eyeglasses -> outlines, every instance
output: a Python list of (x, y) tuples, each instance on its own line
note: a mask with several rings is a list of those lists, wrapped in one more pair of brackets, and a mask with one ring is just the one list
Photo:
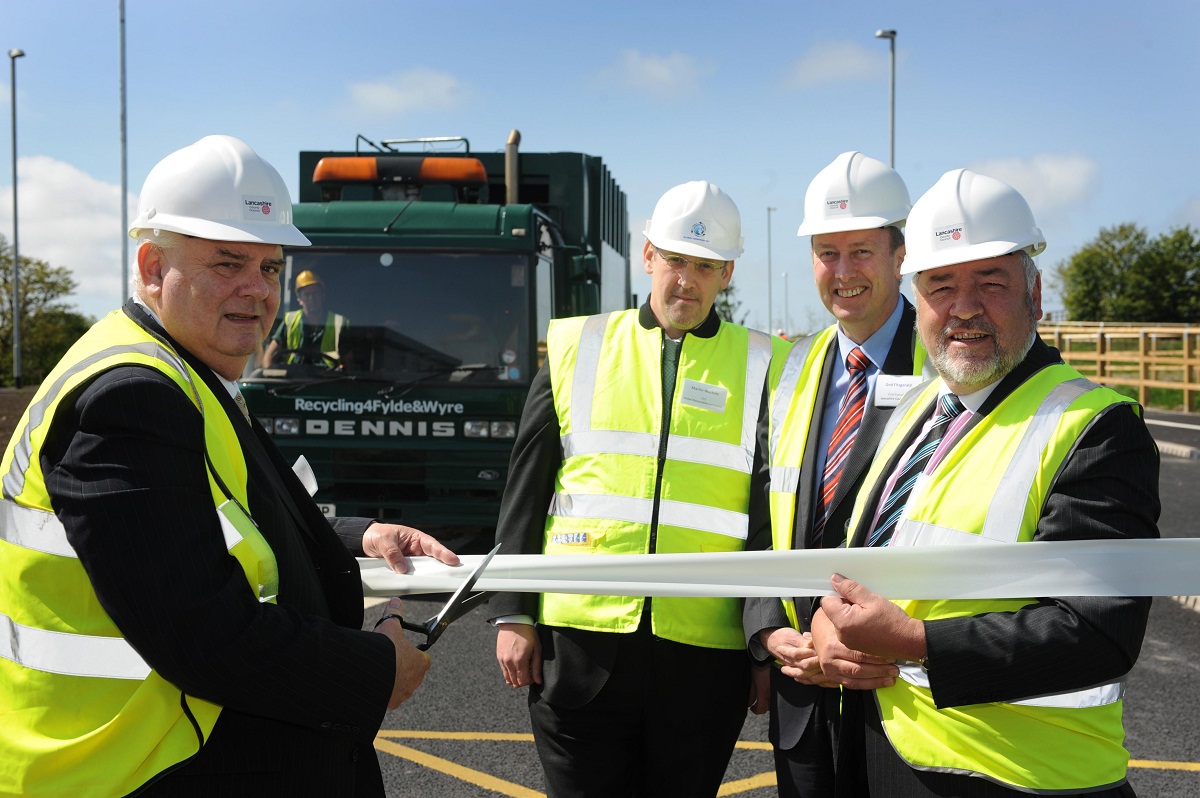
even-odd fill
[(689, 259), (674, 253), (667, 253), (654, 246), (655, 253), (674, 271), (681, 272), (687, 269), (689, 264), (693, 266), (697, 274), (701, 277), (710, 277), (724, 272), (726, 264)]

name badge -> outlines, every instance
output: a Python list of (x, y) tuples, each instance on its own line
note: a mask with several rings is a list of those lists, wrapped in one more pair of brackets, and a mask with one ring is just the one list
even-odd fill
[(682, 404), (707, 410), (723, 413), (727, 402), (728, 390), (723, 387), (710, 385), (689, 379), (685, 379), (681, 397)]
[(874, 403), (876, 407), (895, 407), (906, 392), (924, 382), (925, 378), (921, 376), (901, 375), (890, 375), (880, 373), (876, 378), (874, 388)]

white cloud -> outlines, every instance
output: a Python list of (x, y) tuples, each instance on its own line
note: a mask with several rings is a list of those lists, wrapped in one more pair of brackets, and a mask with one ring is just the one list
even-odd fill
[(1183, 206), (1175, 215), (1171, 222), (1172, 226), (1190, 226), (1194, 229), (1200, 229), (1200, 197), (1194, 197), (1187, 201)]
[(794, 62), (784, 83), (785, 87), (791, 89), (805, 89), (818, 86), (874, 79), (887, 74), (890, 57), (886, 50), (881, 52), (878, 48), (870, 49), (856, 42), (830, 42), (816, 45)]
[(1098, 194), (1101, 182), (1099, 165), (1093, 158), (1078, 154), (1061, 154), (1045, 153), (1028, 159), (1012, 158), (977, 161), (969, 165), (972, 170), (1007, 182), (1019, 191), (1029, 203), (1035, 218), (1044, 230), (1048, 224), (1063, 224), (1071, 212), (1084, 205)]
[(633, 50), (624, 50), (617, 64), (602, 70), (599, 75), (602, 82), (614, 84), (659, 98), (685, 97), (696, 94), (700, 89), (702, 78), (715, 73), (715, 67), (710, 61), (701, 61), (687, 54), (675, 52), (668, 55), (643, 54)]
[[(19, 221), (19, 251), (22, 256), (47, 261), (51, 266), (68, 268), (78, 285), (77, 291), (66, 300), (81, 313), (97, 317), (118, 306), (128, 293), (121, 284), (121, 248), (123, 237), (120, 214), (120, 187), (99, 181), (72, 165), (46, 156), (31, 156), (18, 159)], [(0, 188), (0, 219), (12, 220), (12, 189), (10, 184)], [(133, 219), (136, 199), (130, 195), (129, 218)], [(11, 225), (6, 223), (4, 231), (11, 245)]]
[(472, 93), (469, 87), (450, 74), (424, 68), (415, 68), (379, 80), (349, 83), (348, 89), (354, 112), (370, 114), (409, 114), (456, 109), (468, 101)]

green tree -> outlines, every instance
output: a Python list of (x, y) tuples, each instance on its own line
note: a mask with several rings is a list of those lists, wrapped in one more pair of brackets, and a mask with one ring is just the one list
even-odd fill
[(737, 324), (744, 324), (749, 313), (741, 310), (742, 303), (736, 295), (736, 286), (731, 282), (727, 288), (720, 290), (713, 305), (720, 319)]
[(1097, 237), (1057, 267), (1056, 284), (1070, 318), (1075, 320), (1145, 322), (1190, 322), (1200, 318), (1200, 243), (1189, 227), (1179, 228), (1152, 240), (1145, 230), (1133, 224), (1124, 224), (1111, 228), (1102, 228)]
[[(21, 256), (20, 293), (22, 345), (22, 381), (31, 385), (40, 382), (71, 345), (93, 323), (91, 319), (78, 313), (63, 300), (78, 287), (67, 268), (50, 266), (46, 261)], [(13, 385), (13, 330), (12, 319), (13, 249), (4, 236), (0, 235), (0, 385)]]

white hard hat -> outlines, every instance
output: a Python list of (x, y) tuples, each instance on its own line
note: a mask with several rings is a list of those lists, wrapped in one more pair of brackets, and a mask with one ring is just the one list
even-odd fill
[(291, 200), (283, 180), (277, 171), (242, 141), (231, 136), (211, 135), (166, 156), (148, 174), (139, 197), (137, 215), (128, 233), (135, 238), (139, 229), (160, 229), (211, 240), (309, 246), (309, 241), (292, 223)]
[(908, 190), (900, 175), (886, 164), (857, 152), (844, 152), (818, 173), (809, 185), (805, 196), (804, 217), (796, 235), (807, 236), (903, 225), (911, 207)]
[(740, 214), (733, 200), (718, 187), (706, 181), (693, 181), (671, 188), (660, 198), (643, 234), (654, 246), (676, 253), (725, 261), (734, 260), (744, 252), (740, 226)]
[(1001, 256), (1025, 250), (1032, 256), (1041, 253), (1046, 247), (1045, 237), (1035, 223), (1029, 204), (1014, 188), (999, 180), (963, 168), (945, 173), (914, 205), (908, 219), (906, 234), (906, 256), (901, 268), (901, 274), (909, 274), (955, 264)]

